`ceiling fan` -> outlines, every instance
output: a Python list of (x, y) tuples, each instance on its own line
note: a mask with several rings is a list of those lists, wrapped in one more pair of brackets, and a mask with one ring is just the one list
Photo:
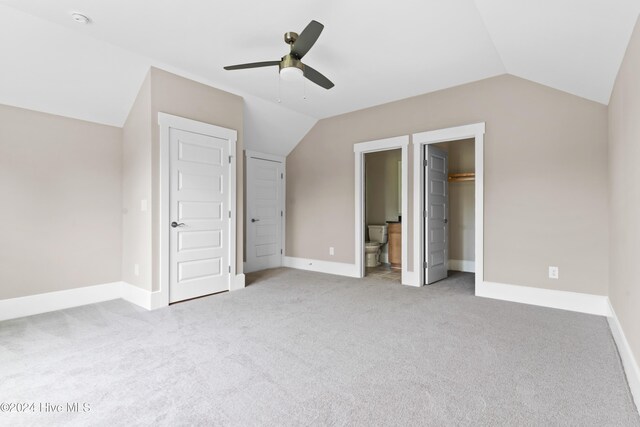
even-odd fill
[(278, 61), (272, 61), (249, 63), (230, 66), (225, 66), (224, 70), (233, 70), (253, 68), (273, 66), (279, 66), (279, 72), (281, 77), (285, 80), (292, 80), (302, 75), (314, 83), (326, 89), (334, 88), (334, 84), (327, 78), (319, 72), (307, 65), (302, 63), (301, 60), (308, 52), (318, 39), (324, 27), (321, 23), (312, 20), (303, 31), (299, 35), (294, 32), (286, 32), (284, 35), (284, 41), (290, 45), (290, 53), (284, 56)]

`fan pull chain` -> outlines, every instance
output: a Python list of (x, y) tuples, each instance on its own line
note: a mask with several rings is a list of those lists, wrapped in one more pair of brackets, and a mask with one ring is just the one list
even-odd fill
[(277, 102), (280, 103), (281, 103), (281, 78), (278, 74), (277, 94)]

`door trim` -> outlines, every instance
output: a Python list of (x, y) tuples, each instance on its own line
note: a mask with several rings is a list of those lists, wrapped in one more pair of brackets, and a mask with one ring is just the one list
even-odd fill
[(424, 145), (473, 138), (475, 139), (475, 270), (475, 290), (476, 296), (482, 286), (484, 274), (484, 246), (483, 242), (484, 234), (483, 209), (484, 201), (484, 182), (483, 178), (484, 164), (484, 144), (485, 122), (472, 124), (412, 134), (414, 149), (413, 156), (413, 198), (414, 202), (413, 213), (414, 238), (414, 260), (415, 286), (424, 286), (424, 270), (421, 266), (424, 260), (424, 243), (423, 216), (425, 199), (423, 187), (424, 169), (421, 165), (424, 154)]
[[(286, 157), (282, 156), (273, 155), (251, 150), (245, 150), (245, 159), (251, 158), (276, 162), (280, 163), (282, 167), (283, 178), (281, 180), (281, 192), (282, 196), (280, 206), (280, 208), (283, 213), (281, 227), (281, 245), (282, 253), (280, 259), (280, 265), (284, 267), (284, 259), (286, 252), (286, 217), (287, 213), (285, 208), (286, 206)], [(255, 266), (250, 265), (249, 262), (244, 262), (243, 273), (249, 273), (254, 271)], [(245, 230), (247, 230), (247, 238), (248, 240), (249, 220), (250, 222), (249, 215), (245, 214)], [(247, 191), (249, 183), (246, 179), (248, 172), (248, 162), (246, 162), (245, 173), (245, 180)], [(250, 202), (246, 199), (245, 212), (248, 212)]]
[(402, 172), (401, 180), (402, 214), (405, 218), (401, 223), (402, 238), (401, 243), (402, 256), (401, 269), (401, 283), (405, 285), (413, 285), (413, 281), (408, 272), (408, 223), (407, 219), (408, 209), (408, 153), (409, 135), (395, 137), (354, 144), (355, 162), (355, 266), (360, 278), (365, 277), (364, 220), (364, 211), (365, 199), (364, 154), (369, 153), (397, 149), (401, 149)]
[(157, 271), (160, 287), (158, 291), (158, 300), (161, 306), (169, 306), (169, 274), (170, 270), (169, 253), (170, 231), (169, 227), (170, 193), (169, 179), (170, 175), (170, 155), (169, 151), (170, 135), (170, 129), (177, 129), (228, 140), (230, 161), (229, 170), (229, 208), (231, 212), (229, 224), (229, 263), (230, 267), (229, 282), (229, 291), (244, 287), (244, 277), (236, 277), (236, 245), (237, 241), (236, 218), (237, 207), (236, 202), (236, 153), (237, 131), (165, 113), (158, 112), (158, 123), (160, 127), (160, 146), (159, 167), (160, 189), (158, 208), (158, 229), (159, 245)]
[(245, 155), (248, 159), (248, 157), (277, 162), (282, 163), (284, 166), (286, 163), (286, 157), (264, 153), (252, 150), (245, 150)]

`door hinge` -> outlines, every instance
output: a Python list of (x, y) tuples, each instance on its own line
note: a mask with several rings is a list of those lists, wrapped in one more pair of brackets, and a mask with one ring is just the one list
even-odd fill
[(283, 179), (283, 173), (281, 173), (281, 179)]
[(423, 162), (423, 166), (426, 167), (428, 166), (428, 160), (425, 159)]
[(281, 217), (283, 217), (283, 211), (281, 211)]
[(229, 211), (229, 218), (231, 218), (231, 211)]
[(428, 216), (428, 212), (426, 209), (423, 213), (424, 218), (427, 218)]
[(231, 165), (232, 157), (232, 156), (228, 156), (229, 162)]
[(428, 263), (426, 262), (424, 262), (424, 268), (428, 268)]
[(231, 272), (231, 266), (229, 264), (228, 270), (230, 274)]
[(281, 254), (283, 254), (283, 250), (281, 249), (280, 253), (281, 251)]

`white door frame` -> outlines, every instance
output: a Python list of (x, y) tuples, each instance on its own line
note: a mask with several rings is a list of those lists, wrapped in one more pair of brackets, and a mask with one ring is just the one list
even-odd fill
[[(281, 246), (282, 252), (280, 266), (284, 265), (283, 261), (286, 251), (285, 229), (286, 223), (286, 211), (285, 207), (286, 199), (286, 157), (282, 156), (273, 155), (251, 150), (245, 150), (245, 157), (272, 161), (281, 163), (283, 176), (281, 183), (281, 195), (282, 193), (280, 209), (283, 212), (281, 228)], [(249, 273), (253, 271), (253, 267), (246, 262), (244, 264), (244, 273)], [(245, 230), (249, 231), (249, 215), (245, 215)], [(247, 175), (248, 167), (248, 163), (247, 161), (245, 171), (245, 178)], [(246, 204), (246, 210), (248, 213), (249, 203), (247, 199)], [(249, 183), (245, 181), (248, 188)]]
[(364, 216), (365, 196), (364, 155), (368, 153), (397, 149), (401, 149), (402, 173), (401, 177), (402, 199), (402, 214), (401, 231), (402, 235), (401, 246), (402, 255), (401, 266), (401, 282), (405, 285), (413, 285), (413, 279), (409, 277), (407, 253), (408, 247), (408, 224), (407, 220), (408, 208), (408, 153), (409, 135), (370, 141), (354, 144), (355, 162), (355, 258), (356, 272), (360, 278), (365, 277), (365, 266), (364, 259), (365, 255), (364, 234), (365, 220)]
[(169, 216), (170, 206), (170, 153), (169, 149), (170, 135), (170, 129), (177, 129), (209, 136), (227, 139), (229, 143), (229, 208), (230, 212), (229, 231), (229, 264), (230, 268), (229, 281), (229, 291), (244, 287), (244, 278), (236, 277), (236, 245), (237, 241), (236, 224), (236, 153), (237, 131), (181, 117), (159, 112), (158, 117), (158, 123), (160, 127), (160, 160), (159, 169), (160, 181), (158, 234), (159, 238), (158, 272), (160, 287), (159, 291), (153, 293), (157, 295), (156, 306), (167, 306), (169, 302), (169, 284), (170, 270), (169, 253), (170, 231), (169, 224), (171, 220)]
[(473, 138), (475, 139), (475, 288), (476, 296), (482, 286), (484, 273), (483, 262), (484, 257), (483, 244), (484, 229), (483, 214), (484, 190), (483, 172), (484, 156), (484, 144), (485, 122), (412, 134), (414, 149), (413, 158), (413, 197), (414, 262), (415, 286), (424, 286), (424, 270), (422, 266), (424, 258), (424, 232), (423, 228), (424, 194), (423, 184), (424, 180), (424, 169), (421, 165), (423, 160), (424, 145)]

